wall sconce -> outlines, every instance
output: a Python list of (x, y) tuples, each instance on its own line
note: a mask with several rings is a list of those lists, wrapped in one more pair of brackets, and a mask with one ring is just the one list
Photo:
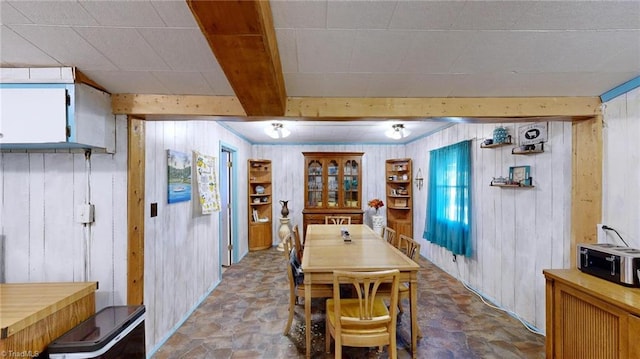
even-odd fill
[(420, 167), (419, 169), (414, 180), (419, 191), (420, 190), (421, 190), (423, 186), (423, 179)]

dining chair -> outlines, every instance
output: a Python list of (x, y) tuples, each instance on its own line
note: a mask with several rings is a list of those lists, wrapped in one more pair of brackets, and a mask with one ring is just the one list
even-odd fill
[[(396, 241), (396, 246), (400, 251), (411, 259), (415, 261), (416, 254), (420, 252), (420, 244), (408, 236), (401, 234)], [(409, 299), (410, 295), (410, 291), (409, 284), (401, 282), (398, 287), (398, 298), (399, 296), (398, 305), (399, 313), (404, 313), (404, 311), (402, 303), (403, 299)], [(378, 291), (385, 297), (390, 298), (392, 288), (387, 283), (383, 283)], [(422, 333), (418, 327), (418, 337), (422, 337)]]
[(408, 236), (401, 234), (396, 242), (397, 243), (396, 247), (404, 254), (413, 260), (416, 254), (420, 252), (420, 244)]
[[(298, 298), (304, 298), (305, 294), (302, 274), (297, 272), (301, 262), (297, 262), (297, 254), (292, 240), (293, 232), (287, 235), (282, 241), (284, 250), (284, 254), (286, 259), (287, 275), (289, 286), (289, 312), (286, 326), (284, 331), (284, 335), (288, 334), (290, 330), (295, 310), (295, 306), (298, 302)], [(333, 294), (332, 284), (311, 284), (311, 298), (330, 298)]]
[[(399, 271), (395, 269), (393, 270), (365, 272), (333, 271), (333, 295), (326, 303), (326, 333), (325, 345), (326, 352), (330, 353), (331, 337), (335, 339), (335, 358), (342, 358), (342, 346), (365, 347), (375, 347), (389, 345), (389, 358), (397, 359), (396, 334), (396, 314), (398, 297)], [(377, 291), (382, 282), (390, 282), (392, 290), (390, 307), (388, 309)], [(340, 289), (340, 284), (352, 285), (356, 298), (343, 298)]]
[(345, 225), (343, 224), (350, 225), (351, 223), (351, 217), (347, 216), (325, 216), (325, 224)]
[(298, 225), (297, 224), (292, 227), (291, 234), (293, 239), (293, 243), (296, 249), (297, 260), (298, 259), (300, 263), (302, 263), (302, 259), (304, 247), (304, 244), (300, 237)]
[(396, 231), (393, 229), (387, 226), (386, 225), (383, 229), (383, 238), (389, 243), (394, 246), (395, 246), (396, 240)]

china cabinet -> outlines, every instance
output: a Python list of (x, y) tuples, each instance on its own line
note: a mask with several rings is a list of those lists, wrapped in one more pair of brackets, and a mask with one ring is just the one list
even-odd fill
[(272, 245), (272, 169), (270, 160), (254, 159), (249, 159), (248, 164), (248, 221), (249, 225), (248, 232), (249, 250), (253, 251), (256, 250), (269, 249)]
[(323, 224), (326, 216), (350, 216), (352, 224), (363, 224), (362, 197), (362, 152), (303, 152), (304, 157), (305, 169), (303, 224), (305, 232), (308, 224)]
[(391, 159), (387, 160), (385, 165), (386, 185), (386, 192), (387, 198), (386, 202), (387, 210), (387, 226), (395, 230), (398, 236), (403, 234), (413, 239), (413, 233), (412, 220), (413, 216), (412, 205), (412, 159), (404, 158), (406, 159)]

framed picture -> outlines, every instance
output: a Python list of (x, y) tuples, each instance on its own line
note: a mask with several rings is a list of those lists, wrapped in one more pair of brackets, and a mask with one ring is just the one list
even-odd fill
[(519, 145), (533, 145), (546, 142), (548, 133), (547, 128), (547, 122), (539, 122), (541, 123), (536, 123), (519, 127), (518, 129), (519, 139)]
[(516, 183), (522, 186), (531, 186), (530, 166), (513, 166), (509, 168), (509, 179), (511, 183)]
[(168, 185), (168, 203), (174, 203), (191, 200), (191, 157), (185, 153), (172, 150), (167, 150)]

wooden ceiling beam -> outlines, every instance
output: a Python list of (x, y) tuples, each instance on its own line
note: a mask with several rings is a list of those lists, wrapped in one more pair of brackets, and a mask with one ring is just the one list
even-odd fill
[(192, 95), (190, 96), (180, 95), (113, 94), (112, 97), (112, 112), (115, 114), (122, 114), (143, 116), (150, 115), (201, 116), (247, 116), (238, 98), (231, 96), (200, 96)]
[[(573, 118), (590, 117), (601, 114), (601, 100), (597, 97), (543, 97), (521, 98), (302, 98), (287, 98), (285, 116), (270, 116), (275, 117), (304, 118), (318, 120), (325, 118), (333, 120), (352, 120), (362, 118), (448, 118), (452, 121), (456, 121), (455, 117), (463, 117), (460, 122), (468, 122), (472, 120), (495, 122), (501, 118), (505, 119), (558, 116)], [(234, 116), (245, 117), (251, 115), (244, 111), (237, 98), (226, 96), (147, 95), (141, 94), (114, 94), (112, 98), (112, 109), (115, 114), (145, 115), (210, 116)]]
[(187, 0), (187, 3), (241, 104), (248, 116), (281, 116), (285, 114), (286, 93), (270, 5), (268, 1), (251, 0), (231, 1), (207, 1)]
[(599, 114), (601, 102), (598, 97), (542, 97), (520, 98), (319, 98), (293, 97), (288, 99), (286, 117), (405, 117), (504, 117), (571, 116), (593, 116)]

